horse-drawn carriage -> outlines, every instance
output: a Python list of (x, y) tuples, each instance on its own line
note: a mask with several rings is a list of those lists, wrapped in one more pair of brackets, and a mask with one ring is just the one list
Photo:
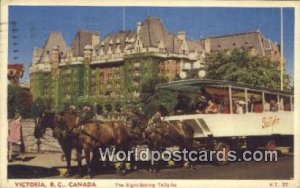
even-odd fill
[(175, 110), (174, 115), (167, 116), (162, 119), (165, 121), (180, 121), (191, 125), (194, 130), (194, 139), (206, 144), (209, 150), (219, 150), (223, 148), (227, 150), (231, 148), (237, 149), (244, 148), (252, 149), (263, 148), (267, 150), (276, 150), (276, 146), (282, 146), (293, 147), (293, 103), (294, 99), (292, 91), (286, 91), (270, 89), (224, 81), (191, 79), (193, 80), (186, 80), (176, 81), (158, 85), (159, 89), (171, 90), (179, 95), (193, 96), (197, 98), (202, 97), (198, 95), (210, 95), (210, 99), (214, 101), (218, 109), (217, 113), (205, 113), (196, 110), (193, 112), (189, 111), (186, 113), (180, 111), (179, 115)]
[[(144, 144), (152, 150), (161, 150), (173, 146), (177, 146), (191, 150), (208, 150), (218, 151), (223, 150), (228, 151), (231, 149), (238, 150), (247, 148), (252, 149), (263, 148), (267, 150), (276, 150), (276, 145), (293, 146), (293, 93), (286, 91), (273, 90), (242, 84), (222, 81), (204, 80), (193, 79), (191, 80), (181, 80), (158, 85), (158, 89), (166, 89), (175, 92), (179, 95), (185, 95), (185, 99), (193, 97), (196, 104), (190, 104), (192, 100), (185, 100), (188, 104), (178, 101), (182, 105), (177, 105), (172, 115), (162, 116), (159, 113), (148, 119), (143, 116), (134, 114), (129, 114), (125, 120), (116, 120), (103, 122), (89, 121), (82, 123), (78, 123), (78, 117), (74, 114), (68, 113), (61, 115), (53, 114), (46, 116), (38, 117), (35, 133), (38, 137), (42, 135), (46, 127), (52, 128), (65, 153), (69, 168), (70, 153), (72, 148), (75, 148), (79, 154), (78, 161), (79, 166), (81, 166), (81, 150), (84, 149), (90, 171), (92, 166), (89, 160), (91, 150), (95, 154), (99, 148), (106, 148), (114, 145), (117, 149), (127, 151), (139, 144)], [(227, 164), (228, 160), (222, 161), (214, 160), (218, 164)], [(142, 142), (131, 142), (138, 140)]]

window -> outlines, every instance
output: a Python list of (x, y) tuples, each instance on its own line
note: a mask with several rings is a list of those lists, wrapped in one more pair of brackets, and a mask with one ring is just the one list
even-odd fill
[(236, 43), (231, 44), (234, 46), (236, 46)]

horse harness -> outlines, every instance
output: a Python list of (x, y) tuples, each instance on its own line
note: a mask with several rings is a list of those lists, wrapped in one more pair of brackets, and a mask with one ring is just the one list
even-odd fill
[(177, 132), (185, 139), (186, 137), (184, 133), (184, 131), (181, 125), (178, 125), (178, 128), (176, 125), (170, 125), (170, 123), (165, 122), (160, 120), (160, 119), (157, 121), (153, 121), (153, 118), (152, 118), (149, 123), (149, 126), (153, 132), (154, 132), (165, 138), (167, 138), (177, 142), (178, 140), (175, 139), (171, 136), (169, 134), (166, 130), (170, 130), (170, 127), (172, 126), (176, 131)]
[[(91, 138), (95, 141), (101, 144), (103, 144), (101, 140), (100, 140), (96, 137), (88, 132), (84, 130), (85, 123), (87, 123), (87, 121), (84, 121), (80, 123), (75, 126), (70, 130), (71, 134), (78, 136), (81, 133), (90, 137)], [(101, 125), (100, 123), (103, 121), (93, 121), (96, 124), (97, 130), (98, 133), (99, 128)], [(115, 126), (114, 121), (109, 121), (105, 122), (102, 123), (111, 123), (112, 128), (113, 127)], [(114, 131), (113, 133), (112, 131), (113, 137), (115, 137)]]
[[(81, 117), (77, 117), (75, 122), (75, 126), (74, 126), (69, 130), (67, 126), (64, 123), (63, 125), (65, 126), (60, 126), (59, 128), (62, 134), (63, 139), (64, 138), (67, 138), (69, 136), (77, 136), (81, 133), (86, 135), (90, 137), (94, 140), (96, 140), (96, 141), (101, 143), (101, 141), (97, 138), (86, 131), (84, 129), (84, 123), (87, 121), (82, 121), (81, 123), (80, 118)], [(99, 124), (95, 122), (98, 126), (97, 127), (98, 129)]]

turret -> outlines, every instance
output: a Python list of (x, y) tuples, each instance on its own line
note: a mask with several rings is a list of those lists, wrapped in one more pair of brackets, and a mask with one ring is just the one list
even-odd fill
[(50, 63), (51, 63), (53, 68), (58, 68), (58, 67), (60, 60), (60, 55), (61, 57), (60, 51), (58, 46), (54, 46), (51, 50), (50, 55)]
[(184, 41), (185, 39), (185, 32), (181, 31), (183, 32), (178, 32), (178, 35), (177, 36), (179, 40)]

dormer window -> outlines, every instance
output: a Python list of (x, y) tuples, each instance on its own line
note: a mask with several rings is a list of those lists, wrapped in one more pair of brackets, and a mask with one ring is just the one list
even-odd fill
[(142, 48), (138, 47), (136, 49), (138, 53), (142, 50), (140, 49)]

